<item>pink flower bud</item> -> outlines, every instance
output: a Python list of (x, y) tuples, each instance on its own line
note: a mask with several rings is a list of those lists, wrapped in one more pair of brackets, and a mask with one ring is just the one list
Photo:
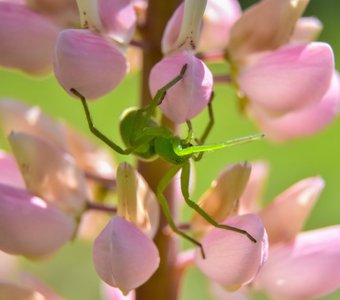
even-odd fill
[(201, 34), (200, 38), (199, 47), (200, 51), (206, 51), (221, 50), (225, 49), (229, 41), (230, 29), (241, 15), (241, 8), (239, 2), (236, 0), (208, 0), (206, 9), (205, 10), (203, 18), (203, 25)]
[(46, 199), (54, 204), (65, 212), (77, 217), (84, 209), (87, 198), (87, 190), (84, 175), (78, 168), (72, 156), (54, 147), (47, 142), (39, 138), (24, 133), (14, 132), (9, 136), (9, 140), (27, 187), (29, 191)]
[(179, 81), (176, 85), (169, 89), (160, 107), (160, 108), (165, 115), (175, 123), (183, 123), (187, 120), (191, 119), (201, 112), (207, 105), (211, 96), (213, 84), (213, 77), (210, 71), (204, 63), (204, 62), (187, 52), (181, 53), (166, 57), (154, 66), (151, 72), (149, 80), (149, 84), (152, 96), (155, 96), (157, 90), (161, 88), (179, 75), (180, 71), (184, 64), (187, 64), (187, 68), (183, 79)]
[(99, 98), (112, 90), (119, 84), (125, 75), (128, 69), (126, 58), (121, 50), (104, 37), (87, 30), (76, 30), (70, 29), (62, 31), (58, 37), (55, 54), (54, 68), (55, 74), (60, 83), (67, 92), (74, 96), (70, 91), (71, 87), (75, 89), (87, 98), (92, 99)]
[(99, 4), (99, 12), (103, 25), (105, 29), (103, 32), (119, 43), (126, 45), (130, 42), (134, 33), (136, 25), (137, 17), (131, 0), (120, 0), (116, 1), (106, 0), (98, 0)]
[(153, 242), (133, 224), (119, 217), (115, 216), (104, 229), (94, 242), (93, 257), (95, 268), (101, 279), (111, 286), (117, 287), (125, 294), (141, 285), (148, 280), (158, 267), (159, 263), (159, 257), (157, 249)]
[(203, 273), (211, 279), (221, 284), (230, 290), (234, 290), (252, 281), (265, 261), (267, 253), (267, 238), (265, 230), (261, 221), (255, 214), (249, 214), (248, 215), (234, 216), (227, 219), (223, 224), (240, 228), (249, 232), (257, 241), (256, 243), (252, 242), (246, 236), (239, 233), (222, 229), (213, 228), (201, 241), (206, 254), (206, 259), (202, 258), (199, 251), (196, 251), (196, 263)]
[[(270, 245), (280, 242), (288, 242), (294, 238), (302, 228), (314, 205), (324, 187), (324, 181), (319, 177), (311, 177), (298, 182), (289, 188), (284, 192), (275, 198), (276, 199), (260, 212), (260, 216), (264, 224), (267, 231)], [(290, 222), (286, 222), (288, 218)]]
[(264, 131), (267, 137), (273, 141), (277, 142), (281, 142), (313, 134), (321, 130), (332, 122), (339, 112), (340, 106), (340, 78), (338, 73), (334, 72), (330, 85), (326, 93), (318, 103), (296, 111), (291, 112), (280, 117), (271, 117), (266, 115), (256, 114), (253, 115), (260, 128)]
[(33, 258), (36, 258), (48, 255), (55, 251), (72, 238), (76, 227), (75, 221), (70, 217), (63, 213), (48, 202), (21, 189), (0, 184), (0, 249), (11, 254), (22, 255)]
[(276, 116), (292, 111), (298, 110), (309, 105), (319, 103), (329, 87), (334, 70), (334, 60), (332, 50), (328, 44), (317, 42), (307, 44), (289, 45), (263, 56), (256, 62), (241, 70), (238, 76), (238, 81), (240, 88), (245, 94), (249, 100), (249, 109), (256, 114), (259, 111), (266, 114)]
[(0, 183), (7, 185), (8, 185), (19, 188), (25, 188), (25, 184), (23, 179), (21, 175), (16, 161), (14, 157), (0, 150)]
[(27, 73), (37, 75), (44, 75), (50, 71), (52, 66), (53, 53), (59, 29), (59, 28), (46, 18), (32, 11), (23, 5), (17, 3), (5, 2), (1, 1), (0, 4), (0, 57), (0, 65), (9, 68), (19, 69)]
[(305, 299), (320, 299), (325, 295), (339, 288), (340, 284), (340, 226), (332, 226), (299, 234), (295, 240), (287, 244), (281, 244), (270, 249), (270, 254), (268, 260), (258, 275), (254, 283), (255, 288), (264, 290), (269, 294), (272, 299), (290, 300)]

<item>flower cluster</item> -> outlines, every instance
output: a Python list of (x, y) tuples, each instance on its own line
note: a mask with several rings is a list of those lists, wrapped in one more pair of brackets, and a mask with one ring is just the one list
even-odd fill
[[(228, 84), (236, 90), (236, 100), (241, 112), (253, 120), (269, 140), (280, 142), (313, 134), (328, 125), (338, 114), (340, 102), (340, 77), (335, 68), (333, 51), (329, 44), (315, 41), (322, 28), (321, 22), (314, 17), (302, 17), (309, 0), (261, 0), (243, 12), (237, 0), (185, 0), (173, 11), (156, 46), (148, 39), (146, 21), (152, 17), (153, 0), (0, 0), (0, 65), (6, 68), (18, 69), (30, 75), (46, 75), (53, 69), (55, 77), (67, 93), (81, 101), (90, 130), (119, 154), (135, 154), (140, 160), (158, 156), (168, 162), (166, 174), (161, 164), (144, 162), (157, 177), (159, 167), (163, 173), (156, 187), (128, 163), (115, 164), (108, 153), (70, 127), (47, 116), (37, 107), (31, 107), (15, 100), (4, 99), (0, 100), (0, 126), (7, 138), (13, 154), (0, 151), (0, 252), (0, 261), (4, 257), (4, 266), (9, 260), (2, 252), (37, 260), (49, 257), (67, 243), (77, 238), (85, 238), (93, 243), (93, 265), (102, 281), (105, 299), (139, 299), (137, 289), (160, 275), (160, 281), (167, 281), (166, 275), (157, 273), (170, 250), (161, 251), (159, 235), (172, 239), (175, 232), (199, 247), (175, 253), (173, 261), (168, 261), (179, 282), (187, 267), (196, 266), (210, 281), (214, 292), (219, 299), (249, 299), (254, 292), (263, 292), (273, 299), (316, 299), (332, 292), (340, 287), (340, 225), (299, 233), (324, 186), (322, 177), (312, 177), (299, 181), (276, 198), (265, 208), (259, 208), (258, 201), (267, 171), (265, 164), (244, 162), (226, 166), (196, 204), (189, 196), (190, 160), (200, 160), (204, 152), (259, 139), (255, 136), (212, 145), (203, 145), (214, 123), (211, 102), (215, 83)], [(152, 101), (144, 107), (127, 109), (122, 115), (120, 128), (125, 150), (109, 139), (94, 126), (86, 101), (98, 99), (117, 87), (129, 71), (128, 49), (140, 47), (146, 57), (153, 55), (160, 59), (143, 78), (144, 87), (150, 90)], [(43, 285), (32, 279), (28, 284), (9, 283), (4, 278), (10, 278), (11, 270), (0, 268), (0, 298), (49, 299), (49, 293)], [(177, 199), (165, 199), (163, 193), (172, 178), (178, 178), (182, 189), (174, 197), (183, 199), (194, 211), (190, 222), (180, 224), (171, 214), (176, 214)], [(201, 138), (194, 138), (191, 120), (202, 112), (207, 107), (210, 121)], [(228, 67), (230, 73), (215, 77), (206, 63), (210, 60)], [(188, 133), (186, 138), (179, 137), (162, 124), (169, 122), (174, 126), (187, 123)], [(159, 123), (154, 112), (159, 106), (162, 116)], [(164, 226), (164, 215), (170, 224)]]

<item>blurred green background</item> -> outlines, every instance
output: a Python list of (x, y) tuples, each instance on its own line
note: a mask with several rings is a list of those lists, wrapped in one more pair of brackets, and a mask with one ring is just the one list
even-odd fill
[[(193, 199), (198, 199), (223, 167), (231, 163), (242, 161), (266, 160), (270, 163), (271, 171), (263, 201), (268, 202), (276, 195), (295, 182), (303, 178), (318, 175), (322, 176), (326, 182), (326, 186), (304, 229), (311, 229), (340, 223), (340, 119), (337, 119), (332, 125), (317, 135), (282, 145), (275, 145), (263, 141), (231, 149), (210, 153), (196, 165), (196, 181)], [(91, 245), (84, 242), (73, 242), (65, 247), (52, 258), (43, 262), (35, 263), (23, 260), (23, 266), (40, 277), (48, 285), (67, 299), (81, 300), (99, 299), (99, 282), (92, 265)], [(45, 111), (68, 122), (80, 130), (89, 134), (80, 103), (70, 98), (52, 77), (41, 80), (31, 79), (19, 73), (0, 69), (0, 96), (20, 100), (41, 106)], [(119, 140), (117, 127), (119, 115), (127, 107), (135, 104), (138, 98), (139, 84), (139, 74), (132, 74), (113, 92), (91, 106), (97, 128), (100, 128), (115, 140)], [(216, 96), (213, 106), (216, 113), (216, 125), (207, 142), (216, 142), (257, 132), (256, 128), (246, 119), (238, 115), (232, 90), (224, 85), (216, 85)], [(319, 39), (331, 43), (336, 56), (340, 57), (340, 0), (314, 1), (309, 6), (305, 15), (315, 15), (324, 23), (324, 31)], [(214, 299), (209, 292), (209, 284), (198, 270), (192, 268), (185, 277), (182, 300), (205, 300)], [(193, 121), (198, 134), (207, 120), (206, 112)], [(340, 299), (340, 291), (322, 299), (333, 300)], [(241, 5), (245, 7), (255, 1), (241, 1)], [(7, 142), (2, 141), (2, 147), (8, 148)], [(126, 159), (116, 156), (118, 161)], [(188, 216), (187, 208), (183, 216)]]

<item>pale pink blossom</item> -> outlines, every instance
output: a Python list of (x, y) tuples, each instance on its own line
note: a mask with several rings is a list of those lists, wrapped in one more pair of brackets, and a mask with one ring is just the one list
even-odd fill
[(0, 183), (0, 249), (11, 254), (22, 255), (32, 258), (37, 258), (52, 254), (72, 238), (76, 227), (74, 219), (67, 215), (45, 200), (30, 193), (22, 189), (9, 186)]
[(206, 257), (204, 260), (199, 251), (196, 251), (196, 264), (207, 277), (231, 290), (235, 290), (248, 283), (253, 280), (265, 261), (267, 256), (267, 238), (265, 230), (259, 217), (254, 214), (247, 214), (249, 215), (235, 216), (231, 217), (225, 220), (223, 224), (240, 228), (246, 230), (258, 241), (255, 243), (245, 236), (239, 233), (222, 229), (214, 228), (201, 240), (202, 245), (205, 251)]
[(324, 296), (334, 291), (340, 287), (340, 226), (333, 226), (301, 233), (291, 243), (280, 244), (271, 248), (268, 260), (258, 275), (254, 283), (255, 289), (265, 290), (271, 297), (271, 299), (280, 300), (319, 299)]
[(198, 47), (200, 51), (206, 51), (221, 50), (225, 49), (229, 41), (230, 31), (232, 27), (237, 20), (241, 15), (241, 8), (239, 2), (236, 0), (208, 0), (206, 8), (203, 17), (203, 24)]
[(9, 140), (23, 177), (25, 181), (26, 186), (29, 191), (46, 199), (65, 212), (75, 217), (79, 216), (85, 208), (86, 202), (88, 198), (85, 178), (84, 175), (77, 166), (73, 157), (66, 152), (56, 148), (43, 139), (25, 133), (17, 132), (12, 132), (9, 137)]
[(111, 286), (117, 287), (125, 294), (146, 282), (156, 270), (159, 264), (159, 257), (157, 249), (152, 240), (148, 238), (145, 234), (132, 223), (127, 221), (120, 217), (115, 216), (100, 234), (94, 242), (93, 257), (95, 268), (102, 280)]
[(329, 87), (334, 70), (334, 60), (332, 50), (328, 44), (317, 42), (308, 44), (288, 45), (268, 54), (264, 54), (261, 58), (241, 70), (237, 77), (237, 80), (241, 90), (245, 95), (249, 102), (249, 110), (255, 114), (259, 111), (270, 116), (278, 116), (292, 111), (296, 111), (310, 105), (318, 103), (325, 94)]
[(54, 68), (55, 74), (58, 80), (63, 87), (70, 95), (75, 96), (69, 89), (73, 88), (75, 89), (88, 99), (96, 99), (108, 93), (118, 85), (124, 77), (128, 69), (127, 61), (122, 50), (112, 43), (105, 37), (87, 30), (68, 29), (61, 32), (58, 37), (54, 60)]
[(191, 119), (201, 112), (207, 105), (211, 96), (213, 84), (213, 78), (211, 72), (204, 63), (189, 52), (182, 52), (164, 58), (153, 67), (149, 79), (149, 86), (153, 97), (156, 94), (157, 90), (161, 88), (166, 84), (179, 75), (180, 71), (184, 64), (187, 64), (187, 68), (185, 73), (183, 79), (176, 83), (176, 85), (169, 89), (160, 107), (160, 108), (165, 115), (175, 123), (183, 123), (187, 120)]
[(0, 57), (0, 65), (5, 67), (18, 69), (30, 74), (37, 75), (45, 75), (50, 72), (52, 67), (53, 53), (58, 33), (60, 29), (48, 19), (32, 11), (23, 4), (1, 1), (0, 4)]

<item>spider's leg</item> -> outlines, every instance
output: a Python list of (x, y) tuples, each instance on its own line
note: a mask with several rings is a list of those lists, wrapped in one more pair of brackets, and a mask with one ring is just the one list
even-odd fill
[(205, 258), (205, 253), (202, 244), (184, 232), (179, 229), (172, 218), (169, 206), (167, 200), (164, 195), (164, 191), (169, 184), (172, 179), (182, 167), (182, 165), (173, 165), (175, 166), (171, 167), (158, 184), (156, 193), (158, 201), (166, 218), (169, 225), (174, 232), (179, 235), (196, 245), (200, 248), (202, 257)]
[(200, 215), (209, 223), (215, 227), (232, 231), (237, 232), (246, 236), (253, 242), (256, 242), (256, 239), (245, 230), (235, 227), (222, 224), (220, 224), (217, 222), (211, 217), (197, 204), (190, 199), (188, 187), (189, 186), (190, 168), (190, 164), (188, 160), (187, 162), (183, 164), (182, 168), (181, 177), (181, 187), (182, 193), (186, 203)]

